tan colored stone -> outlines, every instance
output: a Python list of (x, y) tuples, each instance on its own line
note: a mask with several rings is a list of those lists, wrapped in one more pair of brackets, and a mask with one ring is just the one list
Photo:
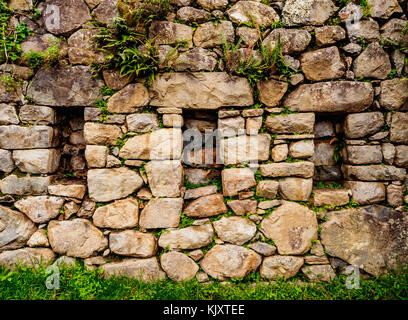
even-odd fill
[(140, 218), (139, 224), (141, 228), (146, 229), (170, 228), (174, 228), (178, 227), (183, 206), (183, 198), (158, 198), (150, 200), (148, 204), (144, 208), (141, 213)]
[(113, 95), (108, 101), (107, 108), (110, 113), (131, 113), (135, 112), (139, 108), (145, 106), (149, 103), (149, 96), (148, 91), (144, 85), (139, 83), (130, 84), (125, 87), (118, 92)]
[(162, 267), (167, 274), (169, 278), (177, 282), (188, 281), (194, 278), (199, 269), (199, 267), (193, 260), (183, 253), (172, 251), (173, 252), (164, 253), (160, 258), (160, 262)]
[(255, 223), (245, 218), (241, 217), (224, 217), (219, 220), (213, 222), (214, 229), (216, 230), (218, 236), (222, 241), (238, 245), (242, 245), (247, 242), (253, 238), (257, 230)]
[(51, 246), (54, 252), (74, 257), (85, 258), (92, 256), (95, 253), (104, 250), (108, 245), (108, 240), (103, 236), (102, 232), (92, 225), (88, 220), (82, 219), (73, 219), (75, 220), (63, 221), (51, 221), (48, 226), (48, 235)]
[(261, 102), (267, 106), (274, 107), (279, 105), (281, 100), (286, 92), (288, 88), (288, 83), (271, 79), (269, 80), (258, 81), (257, 85), (259, 92), (259, 98)]
[(136, 227), (138, 223), (138, 219), (139, 207), (138, 202), (132, 198), (127, 199), (119, 200), (105, 206), (100, 207), (96, 209), (93, 215), (93, 224), (98, 227), (102, 228), (121, 229), (131, 228)]
[(222, 181), (223, 191), (224, 196), (233, 196), (237, 195), (239, 191), (245, 190), (255, 186), (256, 185), (254, 172), (248, 168), (234, 168), (230, 169), (226, 169), (221, 172), (222, 177)]
[(151, 105), (161, 107), (173, 107), (189, 109), (217, 109), (223, 106), (252, 106), (253, 102), (252, 89), (246, 79), (234, 76), (221, 72), (204, 73), (200, 72), (196, 73), (165, 73), (157, 76), (150, 87)]
[(109, 246), (112, 252), (116, 254), (135, 257), (146, 258), (151, 257), (155, 255), (157, 251), (157, 247), (156, 238), (153, 233), (145, 233), (134, 230), (125, 230), (127, 231), (115, 232), (110, 233), (109, 238)]
[(146, 174), (148, 179), (150, 188), (152, 193), (154, 197), (180, 197), (180, 189), (183, 184), (183, 168), (179, 160), (165, 160), (163, 161), (152, 161), (145, 165)]
[(274, 133), (306, 133), (313, 132), (315, 121), (315, 113), (302, 113), (300, 114), (274, 115), (268, 116), (266, 119), (265, 125), (269, 132)]
[(231, 200), (233, 201), (228, 201), (227, 204), (236, 215), (245, 215), (249, 213), (253, 213), (252, 214), (256, 213), (257, 205), (257, 201), (255, 200)]
[(86, 144), (93, 145), (115, 145), (118, 139), (122, 137), (122, 132), (119, 126), (103, 124), (99, 123), (87, 122), (84, 127), (84, 137)]
[(28, 267), (40, 267), (42, 262), (42, 265), (46, 265), (50, 264), (54, 261), (55, 257), (55, 253), (51, 250), (46, 248), (22, 248), (22, 249), (0, 252), (0, 265), (7, 268), (14, 268), (20, 265)]
[(276, 12), (273, 8), (265, 4), (259, 2), (251, 1), (239, 1), (228, 10), (226, 12), (229, 18), (232, 22), (237, 24), (248, 23), (252, 23), (259, 27), (265, 26), (269, 26), (280, 19), (279, 15)]
[(86, 186), (85, 186), (81, 184), (71, 184), (67, 185), (61, 184), (55, 184), (57, 185), (52, 185), (48, 186), (48, 193), (52, 195), (71, 198), (82, 199), (83, 199), (86, 191)]
[(329, 264), (325, 265), (303, 266), (302, 271), (305, 275), (310, 281), (329, 282), (329, 283), (333, 281), (336, 276), (332, 268)]
[(290, 178), (286, 178), (279, 181), (279, 193), (281, 197), (287, 200), (296, 201), (308, 201), (312, 192), (313, 186), (313, 179), (307, 179), (291, 177)]
[(210, 223), (198, 226), (193, 226), (181, 229), (168, 231), (161, 234), (158, 242), (159, 246), (163, 248), (167, 248), (171, 250), (177, 249), (184, 250), (188, 250), (201, 248), (206, 246), (212, 243), (213, 239), (214, 232), (213, 228)]
[(302, 205), (290, 202), (285, 202), (270, 215), (262, 221), (260, 229), (268, 238), (273, 240), (278, 249), (279, 254), (288, 255), (300, 255), (306, 253), (310, 248), (313, 239), (317, 239), (317, 233), (318, 225), (315, 213)]
[(35, 197), (27, 197), (22, 199), (18, 201), (14, 204), (17, 209), (25, 214), (35, 223), (45, 223), (58, 216), (65, 200), (59, 197), (41, 196)]
[(106, 146), (88, 145), (87, 144), (85, 151), (85, 157), (87, 164), (88, 168), (101, 168), (105, 167), (107, 163), (107, 159), (109, 151), (107, 147)]
[(197, 47), (208, 48), (214, 47), (223, 44), (223, 40), (230, 44), (234, 42), (235, 36), (234, 29), (231, 21), (222, 21), (217, 24), (211, 22), (203, 23), (195, 30), (193, 39), (194, 43)]
[(203, 270), (212, 277), (220, 280), (224, 280), (228, 278), (242, 278), (258, 268), (261, 263), (261, 256), (249, 249), (239, 246), (226, 244), (228, 245), (216, 245), (209, 251), (207, 253), (200, 264)]
[(211, 194), (213, 195), (204, 196), (192, 201), (185, 207), (184, 212), (188, 217), (198, 217), (202, 218), (215, 216), (220, 214), (227, 213), (228, 210), (224, 202), (224, 197), (220, 194)]
[(262, 277), (270, 280), (273, 279), (278, 279), (283, 278), (288, 279), (295, 276), (297, 274), (304, 262), (303, 257), (287, 256), (280, 256), (276, 255), (274, 256), (265, 258), (260, 268), (260, 273)]
[(139, 189), (143, 186), (143, 181), (139, 174), (125, 167), (109, 169), (95, 169), (89, 170), (87, 178), (89, 195), (90, 198), (98, 202), (107, 202), (118, 199), (125, 198)]
[(166, 274), (162, 271), (159, 265), (156, 257), (145, 259), (126, 259), (119, 262), (115, 262), (109, 263), (102, 265), (104, 272), (105, 277), (120, 276), (126, 276), (132, 278), (136, 278), (144, 282), (156, 282), (159, 280), (165, 279)]
[(350, 199), (350, 190), (346, 189), (314, 189), (314, 205), (317, 206), (341, 206), (346, 205), (349, 203)]

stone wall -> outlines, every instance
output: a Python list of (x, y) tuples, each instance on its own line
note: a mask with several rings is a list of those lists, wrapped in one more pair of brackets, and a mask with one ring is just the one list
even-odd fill
[[(106, 70), (93, 76), (91, 65), (103, 61), (106, 55), (92, 41), (95, 31), (91, 22), (110, 25), (118, 14), (115, 0), (48, 0), (37, 5), (43, 15), (36, 20), (20, 10), (32, 10), (32, 0), (10, 0), (9, 7), (17, 9), (9, 23), (25, 22), (34, 33), (21, 44), (23, 52), (44, 51), (59, 37), (61, 56), (58, 66), (31, 68), (23, 63), (0, 65), (1, 74), (15, 73), (23, 80), (10, 90), (3, 82), (0, 87), (0, 265), (11, 266), (20, 261), (31, 265), (37, 258), (49, 263), (73, 263), (73, 258), (84, 259), (87, 268), (102, 267), (107, 276), (120, 273), (150, 281), (168, 277), (175, 281), (241, 278), (258, 271), (263, 279), (290, 278), (301, 272), (310, 280), (329, 281), (349, 265), (357, 266), (364, 275), (378, 275), (405, 265), (408, 259), (408, 178), (406, 170), (408, 166), (408, 34), (402, 31), (407, 25), (407, 0), (369, 0), (370, 9), (360, 7), (356, 1), (307, 0), (265, 1), (205, 0), (174, 0), (166, 21), (154, 21), (149, 28), (149, 38), (158, 46), (163, 70), (147, 87), (145, 79), (131, 79), (120, 75), (117, 70)], [(254, 84), (244, 77), (229, 74), (223, 60), (223, 41), (236, 44), (241, 37), (241, 55), (253, 51), (261, 36), (265, 45), (277, 43), (280, 34), (285, 62), (292, 73), (282, 77), (277, 73)], [(61, 19), (58, 24), (50, 20), (57, 11)], [(106, 108), (100, 108), (100, 101), (106, 101)], [(185, 47), (177, 46), (182, 39)]]

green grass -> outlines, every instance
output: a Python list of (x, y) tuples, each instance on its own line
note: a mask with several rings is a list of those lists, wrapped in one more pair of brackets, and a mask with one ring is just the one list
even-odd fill
[(92, 299), (109, 300), (130, 300), (134, 299), (141, 300), (265, 300), (326, 300), (397, 299), (408, 300), (408, 268), (404, 272), (360, 281), (361, 289), (348, 290), (345, 285), (345, 276), (337, 277), (331, 284), (325, 283), (318, 283), (306, 285), (298, 285), (295, 281), (304, 280), (303, 275), (287, 281), (280, 280), (272, 284), (260, 284), (250, 288), (249, 283), (260, 278), (256, 273), (241, 280), (236, 280), (226, 285), (216, 281), (208, 285), (199, 284), (196, 280), (181, 283), (165, 280), (154, 283), (144, 283), (126, 277), (105, 279), (100, 272), (86, 270), (83, 266), (79, 266), (60, 269), (60, 290), (48, 290), (45, 285), (47, 275), (44, 268), (36, 269), (21, 267), (15, 271), (10, 271), (0, 267), (0, 300), (51, 300), (88, 300)]

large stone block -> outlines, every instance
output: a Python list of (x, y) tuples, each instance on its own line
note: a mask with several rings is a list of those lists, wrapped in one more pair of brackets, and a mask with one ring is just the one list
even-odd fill
[(314, 172), (314, 166), (313, 162), (305, 161), (300, 162), (288, 163), (287, 162), (277, 163), (272, 163), (264, 164), (260, 165), (261, 176), (276, 178), (277, 177), (284, 177), (295, 176), (299, 177), (308, 178), (312, 177)]
[(1, 193), (5, 194), (28, 195), (40, 195), (48, 193), (48, 187), (52, 182), (51, 177), (32, 177), (28, 176), (19, 178), (15, 175), (9, 175), (1, 181), (1, 188), (0, 186)]
[(101, 88), (103, 84), (92, 76), (92, 72), (90, 67), (82, 66), (75, 66), (66, 68), (49, 68), (40, 69), (36, 74), (28, 87), (27, 92), (28, 96), (38, 104), (47, 106), (66, 107), (93, 106), (96, 100), (102, 98)]
[(287, 0), (283, 8), (282, 13), (283, 20), (287, 26), (312, 25), (323, 25), (338, 8), (335, 5), (332, 0)]
[(408, 144), (408, 113), (396, 112), (396, 113), (392, 115), (392, 121), (390, 131), (390, 138), (391, 142), (397, 143)]
[(171, 228), (175, 228), (178, 227), (183, 207), (183, 198), (157, 198), (150, 201), (141, 212), (139, 224), (141, 228), (146, 229)]
[(163, 161), (152, 161), (145, 165), (146, 174), (147, 176), (150, 188), (154, 197), (180, 197), (180, 189), (183, 184), (183, 168), (179, 160), (165, 160)]
[(375, 165), (359, 166), (343, 165), (342, 170), (345, 178), (349, 180), (374, 181), (385, 181), (400, 180), (404, 180), (406, 175), (406, 169), (396, 167), (388, 165)]
[(141, 135), (136, 136), (127, 140), (125, 144), (121, 149), (119, 155), (123, 158), (127, 159), (150, 160), (157, 160), (180, 159), (183, 145), (183, 139), (181, 129), (165, 128)]
[(337, 81), (326, 82), (311, 84), (305, 84), (300, 86), (287, 97), (284, 103), (290, 110), (295, 111), (308, 112), (306, 111), (319, 112), (360, 112), (365, 110), (373, 104), (374, 93), (371, 83), (363, 82)]
[(89, 197), (98, 202), (107, 202), (118, 199), (124, 198), (141, 188), (143, 184), (143, 180), (138, 173), (125, 167), (109, 169), (93, 169), (88, 171), (88, 177), (87, 179), (88, 183)]
[(373, 205), (363, 208), (332, 212), (326, 216), (328, 216), (327, 222), (322, 225), (321, 238), (322, 244), (330, 256), (337, 257), (352, 265), (354, 265), (375, 276), (386, 273), (391, 269), (397, 269), (408, 262), (408, 242), (406, 230), (408, 226), (405, 212), (394, 211), (382, 206), (377, 205)]
[(300, 113), (298, 114), (276, 115), (271, 115), (266, 118), (265, 127), (272, 133), (308, 133), (313, 132), (315, 121), (315, 113)]
[(17, 167), (23, 172), (35, 174), (41, 174), (54, 173), (58, 168), (61, 156), (59, 151), (55, 149), (36, 149), (34, 150), (17, 150), (13, 151), (13, 159)]
[(48, 148), (55, 147), (58, 143), (58, 131), (52, 127), (46, 126), (40, 126), (22, 127), (14, 125), (8, 126), (0, 126), (0, 148), (7, 149), (25, 149)]
[(318, 224), (315, 213), (304, 206), (290, 202), (285, 202), (269, 216), (262, 221), (260, 229), (269, 239), (272, 239), (277, 247), (279, 254), (288, 255), (301, 255), (305, 253), (309, 250), (313, 240), (317, 239)]
[(6, 250), (17, 249), (23, 247), (37, 228), (33, 222), (23, 214), (17, 211), (15, 211), (3, 206), (0, 206), (0, 252)]
[(150, 86), (151, 105), (162, 107), (174, 107), (190, 109), (217, 109), (223, 106), (249, 106), (253, 105), (253, 91), (246, 79), (234, 76), (230, 76), (222, 72), (216, 72), (214, 73), (168, 73), (162, 74), (155, 78), (151, 87)]

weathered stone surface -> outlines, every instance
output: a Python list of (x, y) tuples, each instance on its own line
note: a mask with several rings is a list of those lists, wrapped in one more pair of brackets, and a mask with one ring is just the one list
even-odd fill
[(241, 278), (256, 270), (261, 263), (261, 256), (249, 249), (240, 246), (232, 245), (216, 245), (206, 254), (200, 264), (205, 272), (212, 277), (220, 280), (224, 280), (228, 278)]
[(220, 137), (231, 137), (239, 135), (242, 135), (245, 131), (245, 119), (242, 117), (231, 117), (229, 118), (224, 118), (218, 119), (218, 133)]
[(211, 170), (199, 169), (189, 168), (185, 168), (184, 172), (185, 176), (185, 179), (189, 182), (194, 185), (201, 184), (207, 184), (214, 180), (215, 180), (220, 176), (220, 172), (219, 171)]
[(159, 122), (157, 114), (149, 113), (143, 113), (139, 114), (132, 114), (126, 117), (126, 120), (127, 128), (131, 131), (137, 132), (141, 133), (150, 131), (155, 130), (159, 128)]
[(35, 174), (41, 174), (54, 173), (58, 168), (60, 160), (60, 152), (55, 149), (37, 149), (33, 150), (13, 150), (13, 159), (16, 166), (23, 172)]
[(273, 199), (275, 199), (278, 191), (279, 183), (278, 181), (272, 180), (264, 180), (259, 182), (257, 186), (256, 193), (259, 197)]
[(99, 49), (93, 38), (95, 36), (99, 33), (99, 29), (81, 29), (76, 32), (69, 37), (68, 42), (68, 56), (71, 64), (76, 64), (91, 65), (92, 63), (96, 63), (103, 64), (105, 60), (107, 54)]
[(112, 252), (116, 254), (135, 257), (146, 258), (154, 256), (157, 250), (157, 245), (155, 236), (151, 233), (145, 233), (134, 230), (125, 230), (127, 231), (115, 232), (110, 233), (109, 238), (109, 246)]
[(399, 167), (408, 168), (408, 146), (406, 145), (399, 145), (394, 148), (396, 149), (395, 160), (394, 164)]
[(186, 254), (174, 251), (165, 253), (161, 256), (160, 261), (162, 267), (167, 274), (169, 278), (173, 280), (178, 282), (187, 281), (193, 279), (196, 275), (197, 271), (199, 270), (199, 266), (190, 258)]
[(17, 211), (14, 211), (4, 206), (0, 206), (0, 251), (16, 249), (23, 247), (28, 240), (31, 236), (37, 229), (33, 222), (29, 219), (23, 214)]
[(150, 160), (180, 159), (183, 145), (183, 139), (181, 130), (174, 128), (166, 128), (158, 130), (152, 132), (130, 138), (121, 149), (119, 155), (123, 158), (127, 159)]
[(58, 216), (63, 205), (64, 201), (62, 198), (57, 197), (41, 196), (36, 197), (30, 197), (24, 198), (18, 201), (14, 204), (17, 209), (25, 214), (35, 223), (45, 223), (54, 218)]
[(102, 168), (106, 166), (109, 150), (106, 146), (92, 145), (87, 145), (85, 151), (85, 157), (87, 164), (88, 168)]
[(198, 217), (202, 218), (214, 216), (221, 214), (226, 213), (228, 210), (224, 202), (224, 197), (220, 194), (211, 194), (213, 195), (204, 196), (192, 201), (185, 207), (184, 212), (186, 216), (193, 217)]
[(228, 6), (228, 0), (197, 0), (197, 4), (198, 4), (205, 9), (213, 10), (222, 9)]
[(107, 108), (110, 113), (130, 113), (134, 112), (139, 108), (145, 106), (149, 103), (149, 96), (148, 91), (144, 85), (139, 83), (133, 83), (135, 84), (130, 84), (125, 87), (118, 92), (113, 95), (108, 101)]
[(136, 227), (138, 223), (138, 217), (139, 209), (138, 202), (132, 198), (127, 199), (119, 200), (105, 206), (100, 207), (96, 209), (93, 215), (93, 224), (98, 227), (102, 228), (123, 229)]
[(269, 134), (261, 134), (257, 135), (244, 135), (220, 140), (219, 153), (221, 162), (225, 165), (232, 165), (240, 163), (248, 163), (252, 161), (264, 161), (268, 160), (271, 141), (271, 138)]
[(189, 26), (177, 23), (170, 22), (166, 21), (156, 21), (151, 24), (149, 31), (149, 41), (152, 41), (156, 44), (163, 44), (174, 45), (181, 41), (186, 41), (187, 46), (190, 48), (193, 46), (192, 37), (193, 39), (193, 29)]
[(396, 112), (396, 113), (392, 115), (392, 119), (390, 131), (390, 140), (395, 143), (399, 143), (408, 144), (408, 113)]
[(55, 253), (51, 250), (46, 248), (22, 248), (22, 249), (7, 251), (0, 253), (0, 265), (7, 268), (12, 268), (21, 265), (29, 267), (33, 267), (40, 266), (40, 264), (46, 265), (50, 264), (54, 261), (55, 257)]
[(404, 202), (403, 199), (404, 194), (403, 193), (403, 187), (397, 185), (391, 184), (387, 186), (387, 202), (389, 206), (396, 207), (402, 206)]
[(285, 163), (287, 162), (281, 163), (272, 163), (264, 164), (260, 165), (261, 176), (268, 177), (274, 178), (279, 177), (297, 176), (298, 177), (309, 178), (313, 176), (314, 170), (314, 163), (307, 161), (301, 161), (303, 162)]
[(119, 17), (119, 13), (117, 7), (117, 2), (114, 0), (101, 0), (99, 5), (93, 10), (92, 15), (96, 21), (110, 26), (114, 24), (113, 23), (114, 18)]
[(185, 22), (193, 22), (202, 23), (207, 21), (211, 16), (211, 14), (205, 10), (199, 9), (197, 9), (193, 7), (187, 7), (189, 6), (185, 7), (181, 7), (177, 12), (177, 18)]
[(165, 73), (157, 76), (150, 87), (151, 105), (161, 107), (174, 107), (192, 109), (217, 109), (223, 106), (249, 106), (253, 105), (252, 89), (246, 79), (234, 76), (230, 76), (222, 72), (215, 72), (213, 73)]
[(286, 92), (288, 88), (288, 83), (271, 79), (269, 80), (263, 80), (258, 82), (257, 85), (259, 92), (259, 98), (262, 103), (269, 107), (273, 107), (278, 105)]
[(351, 180), (374, 181), (382, 181), (399, 180), (403, 180), (406, 174), (406, 170), (405, 169), (387, 165), (375, 165), (359, 166), (343, 165), (342, 170), (345, 178)]
[(370, 145), (360, 146), (348, 145), (343, 148), (342, 156), (343, 156), (344, 163), (353, 164), (377, 164), (382, 163), (383, 158), (382, 154), (382, 150), (380, 145)]
[(102, 98), (101, 91), (102, 83), (92, 76), (91, 68), (86, 66), (75, 66), (66, 68), (48, 68), (40, 69), (35, 75), (26, 92), (37, 104), (46, 106), (67, 107), (93, 106), (96, 100)]
[(245, 215), (249, 213), (253, 213), (252, 214), (256, 213), (257, 205), (257, 201), (255, 200), (231, 200), (233, 201), (228, 201), (227, 204), (235, 214), (240, 215)]
[(232, 22), (237, 24), (246, 23), (253, 23), (259, 27), (272, 25), (274, 22), (278, 21), (280, 17), (273, 8), (265, 4), (253, 1), (239, 1), (226, 12), (226, 13)]
[(157, 258), (153, 257), (146, 259), (126, 259), (119, 262), (115, 262), (109, 263), (102, 265), (103, 270), (106, 277), (117, 276), (125, 276), (138, 279), (145, 282), (155, 282), (162, 279), (165, 279), (166, 275), (161, 269), (158, 263)]
[(277, 247), (279, 254), (286, 255), (300, 255), (306, 253), (310, 248), (313, 239), (317, 239), (317, 235), (318, 225), (315, 213), (304, 206), (290, 202), (285, 202), (270, 215), (262, 221), (260, 229), (269, 239), (272, 239)]
[(7, 150), (0, 149), (0, 171), (8, 173), (10, 173), (15, 167), (12, 157), (12, 152)]
[(182, 115), (176, 114), (164, 114), (162, 118), (163, 124), (166, 127), (170, 127), (179, 128), (183, 127), (184, 123), (184, 119)]
[(335, 272), (329, 264), (325, 265), (303, 266), (302, 271), (305, 275), (310, 281), (328, 282), (330, 283), (336, 276)]
[(393, 18), (395, 19), (390, 20), (381, 27), (381, 36), (398, 44), (403, 45), (408, 45), (408, 34), (404, 34), (402, 31), (406, 23), (406, 20)]
[(397, 110), (401, 109), (406, 110), (408, 107), (408, 79), (400, 79), (396, 79), (388, 80), (381, 82), (381, 87), (380, 102), (381, 106), (388, 110)]
[(377, 276), (387, 272), (387, 269), (395, 269), (407, 263), (408, 252), (406, 231), (407, 225), (407, 216), (402, 212), (394, 211), (382, 206), (373, 205), (367, 207), (334, 212), (328, 215), (327, 221), (322, 225), (321, 238), (322, 243), (330, 255), (341, 259), (364, 270), (369, 273)]
[(186, 190), (186, 191), (184, 195), (184, 199), (187, 200), (196, 199), (200, 197), (209, 195), (214, 194), (217, 192), (217, 186), (213, 185), (211, 186), (207, 186), (191, 189)]
[(96, 252), (104, 250), (108, 245), (108, 240), (103, 236), (102, 232), (92, 225), (90, 221), (83, 219), (73, 219), (75, 220), (63, 221), (51, 221), (48, 226), (48, 235), (51, 246), (54, 252), (74, 257), (85, 258), (92, 256)]
[(116, 70), (103, 70), (102, 73), (103, 78), (107, 86), (113, 90), (120, 90), (122, 89), (132, 81), (132, 77), (120, 75), (120, 71)]
[(149, 202), (141, 212), (139, 224), (141, 228), (146, 229), (171, 228), (175, 228), (179, 225), (180, 217), (182, 212), (183, 204), (183, 198), (157, 198), (149, 201)]
[(84, 137), (86, 144), (97, 145), (104, 145), (108, 144), (111, 145), (115, 145), (117, 140), (122, 137), (122, 132), (118, 126), (114, 125), (108, 125), (99, 123), (87, 122), (84, 127)]
[(141, 188), (143, 184), (143, 181), (139, 174), (125, 167), (120, 168), (108, 169), (93, 169), (89, 170), (87, 179), (88, 183), (89, 197), (98, 202), (107, 202), (126, 197)]
[(273, 255), (276, 251), (276, 247), (271, 245), (267, 243), (261, 242), (255, 242), (250, 244), (249, 243), (248, 248), (249, 248), (260, 254), (264, 256), (269, 256)]
[(350, 23), (346, 25), (348, 36), (351, 42), (357, 42), (363, 38), (368, 42), (372, 42), (379, 41), (380, 39), (379, 25), (378, 22), (372, 19), (367, 20), (355, 21), (354, 23)]
[(50, 247), (47, 235), (45, 230), (41, 229), (39, 229), (31, 236), (27, 243), (28, 246), (31, 247)]
[(245, 190), (255, 186), (256, 184), (254, 172), (248, 168), (234, 168), (230, 169), (226, 169), (221, 172), (222, 178), (223, 195), (227, 197), (237, 195), (239, 191)]
[(374, 95), (372, 85), (366, 82), (335, 81), (333, 82), (326, 82), (311, 84), (305, 84), (300, 86), (287, 97), (284, 104), (291, 110), (305, 112), (309, 111), (320, 112), (359, 112), (365, 110), (372, 104)]
[(386, 79), (388, 75), (391, 71), (391, 63), (389, 57), (382, 47), (377, 43), (371, 43), (355, 60), (353, 66), (353, 71), (356, 77), (363, 77), (379, 79)]
[(274, 48), (277, 44), (279, 37), (280, 37), (282, 45), (282, 54), (289, 54), (301, 52), (305, 50), (308, 46), (312, 39), (312, 37), (308, 31), (304, 30), (292, 29), (287, 29), (279, 28), (273, 30), (263, 41), (264, 46)]
[(79, 184), (73, 183), (71, 184), (57, 184), (48, 186), (48, 193), (52, 195), (64, 197), (74, 198), (79, 199), (83, 199), (86, 191), (86, 186), (82, 184)]
[(287, 26), (310, 25), (323, 25), (338, 8), (334, 4), (331, 0), (289, 0), (286, 1), (282, 11), (283, 20)]
[(8, 8), (12, 9), (23, 10), (29, 10), (33, 8), (33, 5), (32, 0), (10, 0), (8, 4)]
[(397, 0), (386, 0), (388, 1), (380, 0), (369, 0), (369, 4), (372, 8), (370, 12), (370, 15), (375, 18), (379, 18), (386, 19), (390, 17), (393, 13), (401, 13), (403, 12)]
[(380, 112), (368, 112), (362, 113), (350, 114), (346, 116), (344, 124), (344, 132), (347, 138), (353, 139), (360, 138), (371, 135), (381, 130), (384, 124), (384, 115)]
[(216, 231), (218, 236), (222, 241), (238, 245), (242, 245), (247, 242), (253, 238), (257, 230), (256, 225), (251, 221), (245, 218), (241, 217), (224, 217), (219, 220), (213, 222), (213, 225)]
[(43, 12), (42, 19), (47, 30), (53, 34), (60, 35), (68, 33), (78, 28), (82, 25), (90, 21), (91, 17), (87, 6), (83, 0), (47, 0), (44, 5), (45, 10)]
[(49, 107), (29, 105), (25, 105), (20, 108), (19, 114), (20, 120), (24, 123), (28, 123), (38, 125), (45, 125), (54, 124), (57, 122), (55, 110)]
[(315, 113), (301, 113), (299, 114), (293, 114), (269, 116), (266, 119), (265, 125), (268, 130), (272, 133), (294, 133), (313, 132), (315, 121)]
[(314, 189), (314, 205), (317, 206), (341, 206), (346, 205), (349, 203), (350, 197), (350, 190), (346, 189)]
[(216, 66), (217, 62), (217, 56), (212, 52), (208, 50), (204, 49), (200, 47), (197, 47), (185, 53), (181, 53), (178, 57), (174, 62), (172, 66), (173, 66), (174, 70), (179, 71), (184, 71), (189, 70), (195, 72), (202, 70), (209, 71), (213, 71)]
[(311, 179), (296, 178), (292, 177), (293, 178), (286, 178), (279, 181), (279, 193), (281, 197), (287, 200), (298, 201), (308, 201), (312, 192), (313, 184), (313, 180)]
[(47, 193), (48, 187), (51, 183), (51, 177), (31, 177), (29, 176), (20, 178), (13, 174), (8, 176), (1, 181), (0, 189), (3, 194), (29, 195), (41, 195)]
[(163, 161), (152, 161), (145, 165), (146, 174), (148, 179), (149, 185), (152, 192), (153, 196), (158, 197), (180, 197), (180, 189), (183, 184), (183, 168), (179, 160), (165, 160)]
[(320, 46), (329, 45), (345, 39), (346, 35), (345, 31), (342, 27), (338, 26), (322, 26), (324, 27), (315, 28), (316, 45)]
[(289, 145), (289, 154), (292, 158), (305, 159), (312, 157), (314, 154), (314, 141), (312, 140), (300, 140), (302, 141), (291, 142)]
[(244, 44), (248, 46), (252, 45), (258, 40), (260, 36), (260, 32), (257, 30), (253, 28), (243, 26), (241, 27), (237, 27), (236, 30), (236, 34), (237, 38), (241, 38)]
[(260, 268), (260, 273), (263, 278), (270, 279), (276, 279), (283, 278), (288, 279), (296, 275), (300, 269), (304, 262), (304, 260), (302, 257), (286, 256), (279, 256), (275, 255), (275, 256), (265, 258)]
[(57, 134), (57, 130), (51, 127), (47, 126), (36, 126), (24, 127), (13, 125), (8, 126), (0, 126), (0, 148), (7, 149), (25, 149), (48, 148), (56, 146), (58, 141)]
[(346, 70), (346, 67), (344, 62), (340, 55), (339, 49), (335, 46), (330, 47), (308, 52), (302, 54), (300, 58), (301, 66), (303, 72), (308, 80), (315, 81), (319, 81), (340, 78), (343, 76)]
[(19, 120), (14, 106), (9, 105), (5, 104), (0, 104), (0, 125), (18, 124), (19, 122)]
[(194, 43), (197, 47), (208, 48), (214, 47), (222, 44), (224, 40), (228, 43), (233, 43), (235, 38), (235, 34), (232, 22), (223, 20), (216, 24), (209, 22), (202, 24), (195, 30), (193, 39)]
[(171, 250), (177, 249), (186, 250), (197, 249), (209, 245), (213, 240), (214, 231), (211, 224), (205, 224), (200, 226), (193, 226), (181, 229), (168, 231), (161, 234), (158, 242), (159, 246), (163, 248), (167, 248)]

